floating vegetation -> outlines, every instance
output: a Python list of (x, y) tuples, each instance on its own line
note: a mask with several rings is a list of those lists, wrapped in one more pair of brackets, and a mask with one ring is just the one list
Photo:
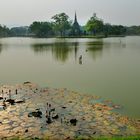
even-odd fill
[(84, 95), (80, 94), (76, 92), (65, 89), (42, 88), (30, 82), (25, 82), (21, 85), (9, 86), (1, 86), (0, 89), (0, 135), (0, 139), (10, 139), (14, 138), (23, 139), (76, 139), (85, 138), (87, 139), (105, 137), (124, 137), (140, 135), (140, 120), (131, 119), (126, 116), (123, 116), (117, 113), (113, 113), (113, 109), (118, 109), (121, 107), (118, 105), (114, 105), (111, 101), (107, 100), (100, 100), (98, 96)]

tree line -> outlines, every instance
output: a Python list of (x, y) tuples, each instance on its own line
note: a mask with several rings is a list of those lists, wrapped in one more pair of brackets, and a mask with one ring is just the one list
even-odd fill
[(76, 34), (75, 35), (74, 30), (77, 30), (72, 26), (74, 26), (73, 22), (66, 13), (55, 14), (52, 18), (51, 17), (52, 21), (47, 21), (43, 22), (37, 21), (33, 22), (30, 26), (22, 27), (16, 27), (9, 29), (8, 27), (0, 25), (0, 37), (15, 36), (25, 36), (44, 37), (54, 37), (58, 36), (63, 37), (72, 37), (79, 36), (77, 37), (84, 36), (82, 37), (88, 36), (86, 37), (99, 36), (107, 37), (110, 36), (116, 36), (135, 35), (140, 35), (140, 26), (133, 26), (129, 27), (121, 25), (112, 25), (108, 23), (104, 23), (104, 21), (98, 17), (97, 16), (96, 14), (93, 14), (93, 17), (92, 15), (84, 26), (80, 26), (79, 24), (76, 25), (80, 27), (76, 27), (78, 31), (78, 34)]
[(0, 25), (0, 37), (6, 37), (10, 35), (10, 29), (4, 25), (5, 26)]

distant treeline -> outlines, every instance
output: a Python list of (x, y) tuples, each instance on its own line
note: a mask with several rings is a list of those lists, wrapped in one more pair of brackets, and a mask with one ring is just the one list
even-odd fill
[(70, 19), (68, 15), (64, 13), (60, 13), (53, 16), (51, 22), (49, 21), (42, 22), (38, 21), (33, 22), (30, 26), (22, 27), (17, 27), (11, 28), (11, 29), (5, 26), (0, 25), (0, 37), (20, 36), (24, 36), (43, 37), (77, 37), (83, 37), (102, 36), (106, 37), (111, 36), (117, 36), (136, 35), (140, 35), (140, 26), (133, 26), (129, 27), (120, 25), (112, 25), (108, 23), (104, 23), (104, 21), (96, 16), (96, 14), (93, 14), (93, 16), (89, 18), (89, 19), (86, 24), (87, 25), (81, 26), (79, 25), (76, 15), (75, 16), (75, 20), (73, 21)]
[(17, 27), (11, 28), (11, 29), (5, 26), (0, 25), (0, 37), (11, 37), (16, 36), (14, 37), (19, 36), (28, 36), (29, 34), (28, 29), (29, 31), (29, 27)]
[(5, 26), (1, 26), (0, 24), (0, 37), (5, 37), (10, 36), (10, 29)]

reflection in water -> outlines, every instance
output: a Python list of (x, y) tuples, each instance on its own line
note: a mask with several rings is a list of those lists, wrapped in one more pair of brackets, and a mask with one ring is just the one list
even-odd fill
[(3, 53), (3, 51), (9, 49), (9, 47), (6, 43), (0, 42), (0, 53)]
[(2, 51), (2, 44), (0, 44), (0, 54)]
[(48, 44), (34, 44), (33, 46), (32, 44), (32, 49), (33, 49), (35, 53), (43, 53), (48, 51), (49, 49), (50, 51), (50, 45)]
[(86, 51), (90, 53), (93, 59), (96, 59), (98, 55), (99, 56), (102, 56), (103, 46), (103, 44), (104, 46), (103, 41), (97, 41), (99, 42), (96, 41), (94, 42), (88, 42), (87, 45), (88, 47)]
[[(69, 59), (69, 55), (70, 56), (72, 57), (73, 56), (69, 54), (72, 52), (74, 52), (75, 61), (77, 61), (78, 53), (81, 51), (78, 49), (82, 49), (82, 47), (80, 43), (81, 42), (68, 42), (64, 41), (66, 42), (59, 42), (40, 44), (34, 44), (31, 46), (35, 53), (37, 53), (42, 54), (42, 53), (50, 51), (52, 53), (52, 57), (56, 60), (58, 61), (65, 62)], [(95, 58), (102, 55), (102, 53), (104, 44), (102, 40), (98, 41), (86, 42), (85, 47), (86, 45), (86, 52), (89, 52), (90, 53), (93, 59), (97, 59)], [(82, 64), (82, 58), (81, 55), (78, 59), (79, 64)]]
[(69, 53), (71, 53), (74, 49), (75, 55), (75, 59), (76, 61), (78, 48), (77, 46), (80, 44), (77, 42), (56, 42), (54, 43), (38, 44), (36, 44), (32, 45), (32, 50), (33, 48), (34, 52), (39, 53), (50, 51), (52, 52), (52, 56), (58, 61), (65, 62), (67, 59), (68, 61)]
[[(21, 83), (28, 80), (39, 84), (43, 86), (49, 85), (48, 86), (57, 88), (64, 87), (69, 89), (78, 91), (82, 93), (86, 93), (97, 94), (97, 95), (107, 99), (112, 99), (116, 104), (120, 104), (124, 106), (125, 113), (134, 116), (139, 117), (140, 113), (137, 106), (140, 106), (139, 100), (140, 96), (140, 85), (139, 87), (140, 79), (140, 67), (139, 63), (140, 55), (140, 37), (127, 37), (121, 39), (121, 44), (118, 38), (107, 38), (102, 41), (99, 39), (64, 39), (47, 39), (25, 38), (8, 38), (0, 39), (0, 52), (1, 50), (0, 59), (0, 67), (1, 65), (0, 74), (0, 84), (12, 84)], [(82, 54), (82, 65), (79, 64), (79, 58)], [(56, 63), (56, 61), (63, 61), (63, 67), (61, 63)], [(123, 46), (127, 46), (124, 50)], [(117, 68), (119, 63), (119, 69)]]
[(102, 50), (103, 48), (103, 41), (98, 41), (100, 42), (94, 41), (96, 42), (87, 42), (88, 50), (94, 51), (95, 49), (95, 51), (98, 50)]
[(59, 61), (64, 62), (68, 59), (69, 54), (72, 50), (72, 47), (69, 47), (73, 45), (73, 44), (65, 42), (61, 43), (63, 42), (59, 43), (54, 43), (52, 47), (52, 54), (55, 59)]
[(77, 42), (74, 43), (74, 48), (75, 60), (76, 62), (77, 58), (78, 48), (79, 43)]

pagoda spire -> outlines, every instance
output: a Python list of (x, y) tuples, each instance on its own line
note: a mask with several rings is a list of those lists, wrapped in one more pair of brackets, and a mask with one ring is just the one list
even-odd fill
[(75, 10), (75, 18), (74, 22), (77, 23), (77, 15)]
[(81, 33), (79, 24), (77, 20), (77, 15), (75, 10), (75, 16), (73, 25), (72, 30), (72, 35), (77, 36), (81, 35), (79, 34)]

